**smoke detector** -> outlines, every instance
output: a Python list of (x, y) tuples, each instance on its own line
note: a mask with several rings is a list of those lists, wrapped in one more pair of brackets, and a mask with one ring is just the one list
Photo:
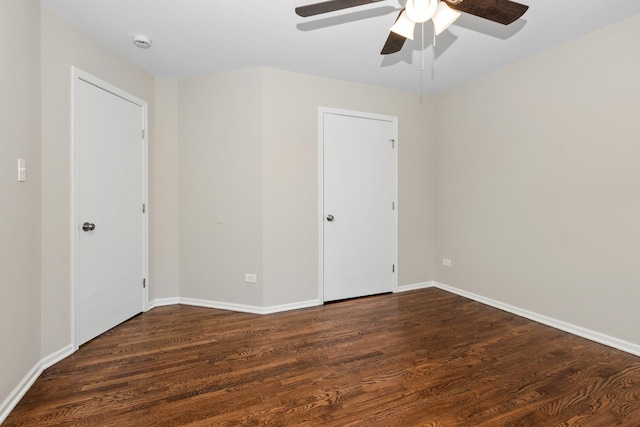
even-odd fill
[(147, 49), (151, 47), (151, 41), (148, 36), (142, 35), (134, 35), (133, 38), (133, 43), (136, 47), (144, 49)]

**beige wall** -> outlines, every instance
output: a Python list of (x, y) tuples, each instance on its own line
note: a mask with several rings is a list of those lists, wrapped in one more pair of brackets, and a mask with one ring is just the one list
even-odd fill
[[(322, 106), (399, 116), (399, 285), (423, 282), (433, 280), (433, 208), (434, 190), (432, 101), (420, 103), (418, 95), (307, 75), (262, 68), (179, 81), (180, 235), (180, 295), (184, 297), (266, 307), (318, 299), (318, 107)], [(244, 273), (258, 273), (258, 285), (244, 283)], [(219, 215), (225, 219), (221, 225), (214, 222)]]
[[(640, 298), (640, 195), (640, 128), (637, 123), (640, 110), (640, 60), (637, 44), (640, 37), (639, 15), (500, 71), (437, 97), (437, 168), (436, 231), (437, 281), (560, 320), (639, 344), (638, 305)], [(453, 268), (441, 266), (441, 257), (453, 259)]]
[[(262, 306), (261, 274), (262, 270), (262, 221), (261, 214), (262, 198), (261, 179), (262, 173), (261, 114), (261, 75), (258, 69), (237, 72), (180, 81), (178, 85), (179, 151), (180, 290), (181, 297), (255, 306)], [(258, 273), (259, 284), (245, 284), (244, 273)]]
[(178, 89), (177, 80), (165, 78), (155, 77), (155, 83), (154, 102), (155, 106), (154, 131), (154, 158), (152, 162), (154, 168), (152, 180), (154, 184), (153, 191), (150, 191), (150, 207), (152, 215), (150, 219), (150, 256), (155, 267), (151, 272), (149, 300), (179, 297), (179, 241), (178, 190), (179, 186), (178, 167)]
[[(2, 0), (0, 4), (0, 54), (2, 58), (0, 69), (0, 156), (0, 336), (0, 405), (19, 382), (40, 359), (40, 167), (40, 59), (39, 55), (40, 33), (40, 3), (36, 0)], [(26, 159), (27, 182), (17, 182), (17, 158)]]
[(399, 285), (413, 284), (432, 280), (434, 276), (433, 266), (434, 176), (433, 101), (428, 99), (421, 103), (418, 95), (365, 85), (272, 69), (263, 69), (263, 129), (263, 242), (265, 307), (308, 300), (318, 299), (318, 202), (318, 107), (346, 109), (399, 117)]
[[(71, 333), (70, 210), (71, 206), (70, 159), (70, 74), (72, 65), (77, 67), (148, 102), (150, 106), (150, 128), (153, 132), (153, 109), (154, 81), (153, 77), (77, 29), (44, 6), (41, 11), (42, 117), (42, 325), (42, 355), (47, 356), (71, 343)], [(154, 156), (153, 136), (151, 131), (149, 149), (150, 171), (153, 178), (153, 160)], [(150, 178), (150, 193), (153, 193), (153, 179)]]

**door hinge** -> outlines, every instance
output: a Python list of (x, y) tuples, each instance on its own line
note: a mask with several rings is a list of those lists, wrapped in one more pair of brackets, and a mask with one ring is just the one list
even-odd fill
[(392, 202), (392, 210), (395, 210), (395, 202)]
[(396, 148), (395, 147), (395, 139), (392, 139), (390, 140), (392, 144), (392, 149)]
[(395, 273), (395, 266), (393, 263), (392, 268), (392, 272)]
[(146, 213), (146, 205), (144, 202), (142, 205), (142, 213)]
[(146, 278), (143, 278), (143, 288), (146, 288)]
[(143, 128), (142, 133), (142, 139), (144, 143), (145, 135), (145, 131)]

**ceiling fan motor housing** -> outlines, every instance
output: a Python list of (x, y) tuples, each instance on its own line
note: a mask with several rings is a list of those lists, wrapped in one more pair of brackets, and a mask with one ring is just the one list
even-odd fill
[(427, 21), (432, 18), (436, 11), (438, 4), (438, 0), (407, 0), (406, 6), (405, 6), (408, 17), (415, 23), (423, 23)]

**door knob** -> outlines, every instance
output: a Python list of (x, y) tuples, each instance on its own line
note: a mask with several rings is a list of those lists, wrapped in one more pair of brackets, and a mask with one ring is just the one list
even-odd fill
[(95, 229), (95, 224), (87, 222), (85, 222), (82, 226), (83, 231), (87, 232)]
[(326, 221), (332, 222), (334, 220), (334, 216), (330, 214), (329, 214), (326, 219), (328, 220)]

